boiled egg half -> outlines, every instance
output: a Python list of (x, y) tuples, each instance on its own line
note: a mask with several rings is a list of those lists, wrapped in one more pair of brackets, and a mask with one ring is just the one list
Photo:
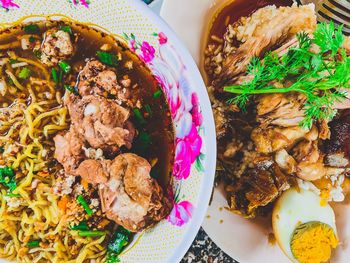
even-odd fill
[(274, 208), (272, 218), (272, 223), (275, 237), (279, 245), (286, 255), (290, 258), (292, 262), (301, 263), (315, 263), (328, 262), (331, 257), (332, 252), (338, 245), (338, 239), (334, 212), (330, 205), (321, 205), (321, 200), (318, 195), (310, 191), (292, 188), (282, 194)]

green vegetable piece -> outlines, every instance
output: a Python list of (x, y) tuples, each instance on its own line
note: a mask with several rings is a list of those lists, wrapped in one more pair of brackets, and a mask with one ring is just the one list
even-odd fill
[(77, 225), (70, 227), (71, 230), (79, 230), (88, 231), (89, 229), (86, 221), (83, 221), (81, 222)]
[(109, 244), (107, 249), (108, 251), (116, 254), (119, 255), (128, 243), (131, 235), (131, 232), (120, 226), (119, 226), (115, 233), (114, 234)]
[(142, 156), (144, 156), (147, 152), (148, 151), (150, 146), (152, 143), (152, 137), (147, 133), (143, 131), (140, 131), (138, 136), (135, 141), (134, 148), (135, 153), (139, 154)]
[(18, 60), (11, 58), (10, 57), (9, 62), (11, 65), (19, 62)]
[(81, 205), (89, 216), (92, 216), (93, 214), (93, 212), (89, 206), (87, 202), (82, 195), (79, 195), (77, 198), (77, 202)]
[(28, 79), (30, 75), (31, 72), (30, 72), (29, 68), (26, 67), (22, 68), (22, 69), (19, 74), (18, 77), (22, 79)]
[(54, 68), (53, 67), (51, 73), (53, 81), (57, 84), (59, 83), (59, 79), (57, 70)]
[[(299, 42), (299, 47), (290, 48), (287, 53), (280, 57), (275, 53), (269, 52), (262, 58), (253, 58), (247, 67), (247, 75), (252, 77), (241, 85), (223, 87), (225, 91), (236, 95), (228, 102), (233, 103), (245, 111), (246, 105), (252, 95), (279, 93), (299, 92), (304, 94), (306, 98), (304, 105), (305, 118), (299, 125), (305, 128), (310, 128), (315, 121), (320, 121), (324, 120), (329, 121), (333, 119), (337, 112), (333, 107), (336, 102), (340, 102), (344, 100), (346, 96), (344, 89), (350, 89), (350, 59), (342, 46), (344, 39), (340, 26), (337, 30), (333, 23), (321, 23), (317, 27), (312, 39), (306, 32), (296, 35)], [(315, 45), (321, 51), (317, 52), (310, 52), (311, 45)], [(271, 85), (271, 83), (277, 83), (282, 85)], [(290, 85), (282, 86), (287, 83), (291, 83)]]
[(117, 56), (111, 53), (102, 51), (97, 51), (96, 56), (97, 54), (98, 59), (103, 63), (110, 66), (117, 67), (119, 64), (119, 60)]
[(32, 36), (29, 37), (29, 42), (32, 43), (36, 42), (35, 41), (35, 38)]
[(71, 34), (69, 35), (73, 35), (72, 28), (70, 26), (66, 25), (61, 25), (59, 29), (65, 32)]
[(134, 115), (136, 119), (139, 123), (139, 124), (143, 125), (147, 123), (143, 116), (141, 112), (138, 108), (135, 108), (133, 109)]
[(5, 150), (3, 146), (0, 146), (0, 153), (3, 153), (4, 151)]
[(84, 237), (98, 237), (106, 235), (106, 232), (104, 231), (87, 231), (83, 230), (78, 232), (79, 236)]
[(64, 61), (60, 61), (59, 64), (60, 67), (63, 72), (67, 74), (71, 71), (71, 67), (68, 63)]
[(41, 59), (42, 53), (39, 49), (35, 49), (33, 52), (36, 57), (36, 58)]
[(17, 185), (16, 183), (14, 170), (12, 168), (8, 167), (4, 166), (6, 167), (0, 168), (0, 183), (4, 185), (5, 187), (9, 188), (10, 192), (11, 192), (16, 189)]
[(30, 241), (27, 243), (27, 247), (32, 248), (39, 247), (40, 243), (40, 241), (38, 240), (32, 240), (34, 241)]
[(40, 29), (38, 25), (34, 24), (32, 24), (24, 26), (24, 31), (29, 34), (35, 34), (40, 32)]
[(71, 92), (71, 93), (75, 95), (79, 95), (79, 94), (75, 87), (73, 87), (69, 85), (64, 85), (64, 88)]
[(151, 106), (148, 104), (144, 106), (145, 109), (148, 114), (149, 112), (150, 117), (154, 116), (153, 115), (153, 112)]
[(159, 90), (155, 92), (154, 91), (153, 98), (157, 99), (161, 97), (162, 93), (162, 92), (163, 91)]
[(107, 258), (106, 263), (119, 263), (120, 261), (119, 255), (116, 255), (118, 254), (112, 252), (108, 252), (107, 254)]

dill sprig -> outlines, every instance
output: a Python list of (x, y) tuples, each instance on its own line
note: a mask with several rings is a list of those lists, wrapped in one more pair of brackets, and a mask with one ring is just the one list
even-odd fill
[[(337, 112), (333, 107), (336, 102), (341, 102), (346, 96), (344, 89), (350, 88), (350, 60), (342, 46), (344, 39), (342, 32), (342, 26), (336, 28), (333, 23), (319, 23), (312, 39), (306, 32), (298, 33), (297, 38), (299, 43), (298, 47), (290, 48), (286, 54), (280, 57), (275, 52), (267, 52), (263, 58), (253, 58), (247, 67), (247, 74), (251, 76), (250, 80), (240, 85), (224, 87), (224, 91), (236, 94), (236, 96), (228, 101), (235, 104), (243, 110), (244, 110), (252, 95), (275, 93), (302, 92), (306, 97), (306, 101), (304, 106), (305, 118), (300, 124), (303, 127), (310, 128), (314, 121), (329, 120), (333, 119)], [(272, 85), (275, 83), (279, 83), (279, 85)]]

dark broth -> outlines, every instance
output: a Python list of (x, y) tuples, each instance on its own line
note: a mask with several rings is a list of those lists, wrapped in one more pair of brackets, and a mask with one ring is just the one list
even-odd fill
[[(63, 82), (69, 84), (74, 84), (80, 71), (85, 64), (87, 59), (96, 58), (96, 53), (104, 43), (113, 46), (109, 52), (122, 55), (122, 59), (116, 69), (118, 80), (127, 75), (130, 79), (133, 85), (137, 83), (138, 87), (133, 89), (132, 100), (135, 101), (140, 100), (142, 107), (140, 110), (147, 122), (141, 125), (133, 115), (131, 119), (138, 131), (139, 136), (135, 138), (131, 151), (145, 158), (152, 164), (157, 163), (153, 166), (151, 174), (162, 186), (165, 190), (170, 181), (170, 177), (174, 155), (174, 130), (168, 105), (163, 94), (159, 98), (154, 98), (154, 93), (160, 90), (159, 84), (145, 64), (125, 45), (112, 36), (89, 26), (75, 22), (65, 21), (46, 21), (37, 23), (40, 29), (35, 35), (41, 36), (46, 31), (51, 28), (66, 25), (71, 27), (77, 39), (77, 51), (73, 58), (68, 61), (72, 68), (71, 74), (65, 75)], [(24, 30), (24, 25), (20, 25), (6, 29), (0, 32), (0, 44), (8, 43), (17, 41), (21, 35), (27, 34)], [(41, 63), (32, 50), (24, 51), (21, 47), (11, 48), (18, 56), (34, 60)], [(7, 97), (0, 97), (1, 106), (5, 104), (11, 104), (15, 98)], [(31, 72), (31, 77), (45, 78), (40, 72), (35, 71)], [(124, 65), (129, 61), (133, 61), (133, 68), (130, 69)], [(64, 94), (64, 88), (58, 87), (62, 94)], [(23, 85), (29, 80), (21, 80)], [(0, 72), (2, 76), (6, 76), (5, 72)], [(51, 74), (51, 68), (47, 67), (47, 69)], [(27, 68), (31, 69), (30, 64)], [(133, 108), (130, 112), (133, 114)], [(125, 148), (121, 151), (127, 151)]]

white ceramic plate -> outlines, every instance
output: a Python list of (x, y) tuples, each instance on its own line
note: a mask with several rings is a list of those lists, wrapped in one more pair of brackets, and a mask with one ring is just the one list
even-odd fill
[[(203, 226), (207, 233), (220, 248), (233, 258), (242, 263), (259, 263), (263, 262), (276, 263), (284, 263), (289, 261), (277, 245), (271, 246), (268, 241), (268, 236), (272, 231), (269, 220), (248, 220), (233, 214), (226, 210), (227, 202), (224, 195), (220, 189), (215, 189), (212, 201), (207, 213)], [(177, 33), (187, 46), (198, 65), (200, 61), (203, 46), (205, 30), (212, 16), (226, 0), (165, 0), (160, 14)], [(346, 263), (350, 262), (350, 205), (338, 205), (333, 208), (335, 208), (338, 228), (342, 243), (331, 263)]]

